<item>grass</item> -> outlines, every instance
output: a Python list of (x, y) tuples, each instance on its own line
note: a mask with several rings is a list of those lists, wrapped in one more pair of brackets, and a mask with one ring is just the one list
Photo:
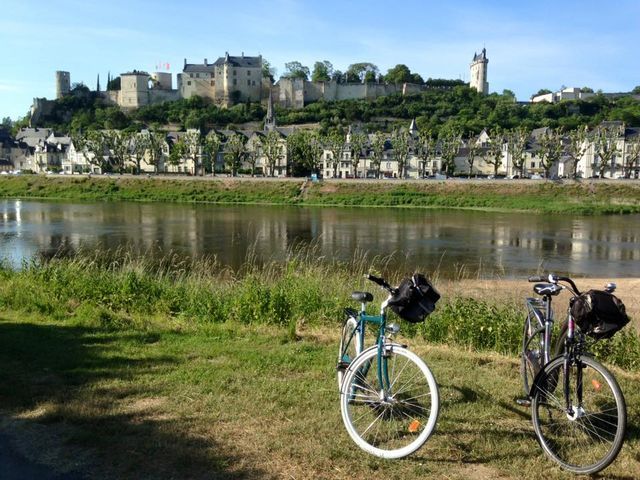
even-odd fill
[(427, 181), (328, 181), (312, 184), (300, 179), (273, 179), (187, 178), (179, 179), (159, 177), (53, 177), (34, 176), (8, 176), (0, 179), (0, 198), (39, 198), (72, 200), (182, 202), (194, 202), (234, 204), (325, 205), (338, 206), (428, 208), (461, 208), (510, 211), (533, 211), (543, 213), (594, 214), (621, 214), (640, 213), (640, 183), (633, 181), (567, 181), (563, 183), (536, 181), (449, 181), (445, 182)]
[[(535, 441), (528, 410), (513, 402), (520, 394), (518, 366), (515, 358), (429, 344), (416, 338), (406, 340), (417, 353), (429, 363), (439, 383), (442, 405), (436, 433), (420, 451), (403, 461), (385, 461), (363, 454), (348, 437), (341, 422), (333, 368), (338, 329), (302, 326), (297, 329), (297, 340), (291, 341), (281, 327), (234, 323), (192, 325), (189, 321), (153, 322), (142, 328), (107, 329), (93, 326), (91, 318), (71, 325), (37, 314), (26, 315), (6, 310), (0, 316), (0, 404), (3, 431), (18, 442), (20, 451), (33, 459), (53, 466), (59, 471), (80, 471), (94, 478), (150, 479), (157, 478), (310, 478), (319, 479), (350, 478), (508, 478), (559, 479), (567, 475), (546, 459)], [(618, 460), (604, 472), (608, 478), (636, 478), (640, 476), (638, 427), (640, 420), (640, 393), (637, 388), (638, 375), (616, 370), (629, 406), (629, 438)]]
[[(436, 434), (421, 451), (403, 461), (384, 461), (361, 453), (348, 437), (341, 422), (334, 368), (341, 311), (352, 289), (367, 289), (361, 274), (368, 270), (399, 280), (386, 271), (386, 258), (355, 257), (349, 262), (322, 263), (313, 252), (298, 251), (282, 264), (257, 265), (250, 260), (236, 272), (205, 260), (186, 262), (170, 256), (158, 262), (121, 252), (84, 254), (75, 258), (30, 263), (17, 270), (5, 266), (0, 269), (0, 425), (22, 454), (61, 472), (82, 472), (93, 478), (151, 479), (156, 478), (416, 478), (567, 478), (542, 453), (534, 437), (528, 410), (514, 403), (521, 394), (518, 360), (522, 307), (508, 298), (493, 297), (483, 300), (445, 284), (443, 301), (424, 325), (402, 324), (403, 341), (431, 365), (441, 390), (442, 406)], [(640, 478), (640, 392), (637, 387), (640, 343), (632, 331), (607, 345), (606, 360), (612, 367), (626, 395), (629, 412), (629, 438), (618, 460), (605, 473), (608, 478)]]

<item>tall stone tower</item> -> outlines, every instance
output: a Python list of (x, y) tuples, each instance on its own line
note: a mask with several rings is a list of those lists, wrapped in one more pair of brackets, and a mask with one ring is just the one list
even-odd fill
[(488, 59), (486, 55), (486, 50), (484, 47), (480, 54), (474, 54), (473, 60), (470, 66), (470, 87), (475, 89), (480, 93), (487, 95), (489, 92), (489, 85), (487, 79), (487, 71)]
[(120, 75), (121, 81), (121, 87), (118, 104), (123, 108), (137, 108), (149, 104), (149, 81), (150, 75), (146, 72), (133, 70), (133, 72), (124, 73)]
[(61, 99), (65, 95), (70, 94), (70, 73), (66, 71), (56, 71), (56, 99)]

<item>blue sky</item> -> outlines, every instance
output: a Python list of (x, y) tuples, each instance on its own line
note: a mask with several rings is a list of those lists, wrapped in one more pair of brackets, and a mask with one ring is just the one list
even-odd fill
[(0, 18), (0, 118), (7, 116), (17, 119), (27, 113), (34, 97), (55, 97), (55, 70), (69, 70), (72, 83), (82, 82), (94, 90), (98, 73), (104, 88), (108, 71), (113, 76), (133, 69), (154, 71), (158, 63), (169, 64), (173, 76), (181, 71), (185, 57), (191, 63), (212, 62), (227, 51), (232, 55), (263, 55), (277, 70), (277, 75), (283, 74), (285, 62), (296, 60), (311, 68), (315, 61), (330, 60), (336, 69), (345, 70), (349, 64), (366, 61), (376, 64), (383, 73), (400, 62), (424, 77), (469, 79), (469, 65), (474, 53), (486, 47), (489, 60), (488, 78), (491, 91), (513, 90), (520, 101), (543, 88), (555, 90), (563, 86), (587, 86), (607, 92), (628, 91), (640, 84), (640, 62), (637, 55), (640, 42), (640, 0), (583, 1), (442, 1), (276, 0), (233, 2), (194, 0), (170, 1), (162, 0), (3, 0)]

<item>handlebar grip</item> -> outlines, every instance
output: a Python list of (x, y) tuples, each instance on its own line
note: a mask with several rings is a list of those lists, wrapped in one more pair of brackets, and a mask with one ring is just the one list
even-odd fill
[(532, 276), (528, 277), (528, 282), (542, 282), (546, 280), (546, 278), (538, 275), (539, 276)]
[(366, 278), (371, 281), (379, 285), (380, 286), (384, 286), (386, 285), (386, 281), (383, 279), (370, 274), (366, 274), (365, 277)]

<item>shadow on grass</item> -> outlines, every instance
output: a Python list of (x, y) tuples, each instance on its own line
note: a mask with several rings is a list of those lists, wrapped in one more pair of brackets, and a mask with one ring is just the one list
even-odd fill
[[(189, 434), (188, 426), (176, 419), (158, 412), (145, 412), (145, 400), (162, 394), (143, 382), (158, 369), (169, 369), (182, 360), (158, 353), (147, 354), (144, 359), (131, 358), (123, 353), (122, 345), (154, 343), (158, 336), (141, 332), (108, 332), (90, 328), (13, 322), (0, 318), (0, 408), (5, 414), (5, 420), (24, 427), (7, 433), (13, 444), (27, 446), (26, 456), (37, 459), (48, 455), (47, 446), (55, 445), (64, 456), (73, 456), (73, 451), (81, 451), (85, 454), (79, 469), (71, 468), (71, 478), (179, 478), (234, 479), (264, 477), (265, 473), (257, 469), (238, 467), (248, 463), (211, 439)], [(112, 407), (123, 400), (141, 403), (133, 412)], [(67, 478), (57, 476), (54, 465), (50, 478)], [(27, 432), (31, 432), (31, 438), (18, 438)], [(63, 472), (70, 469), (62, 465)]]

